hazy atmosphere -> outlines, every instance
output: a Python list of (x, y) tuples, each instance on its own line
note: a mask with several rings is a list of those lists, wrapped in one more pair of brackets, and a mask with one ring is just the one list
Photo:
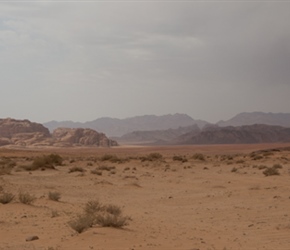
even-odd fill
[(148, 114), (186, 113), (194, 118), (215, 122), (221, 119), (227, 119), (243, 111), (290, 112), (290, 45), (290, 2), (286, 1), (135, 1), (0, 1), (0, 117), (26, 118), (38, 122), (46, 122), (52, 120), (88, 121), (105, 116), (120, 118)]

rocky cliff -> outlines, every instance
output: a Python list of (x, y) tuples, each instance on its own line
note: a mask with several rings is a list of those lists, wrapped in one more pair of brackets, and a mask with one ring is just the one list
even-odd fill
[(179, 138), (177, 144), (230, 144), (263, 143), (288, 142), (290, 142), (290, 128), (287, 128), (279, 126), (274, 126), (259, 124), (254, 125), (234, 127), (233, 126), (223, 127), (214, 126), (203, 129), (200, 133), (195, 134), (188, 133)]
[(118, 146), (117, 142), (109, 139), (103, 133), (99, 133), (96, 131), (91, 129), (77, 128), (58, 128), (52, 133), (52, 137), (56, 145), (65, 146), (73, 145), (74, 146), (98, 146), (103, 147)]
[(114, 141), (107, 138), (105, 134), (95, 131), (91, 129), (76, 129), (62, 128), (56, 129), (51, 135), (48, 129), (41, 124), (35, 123), (28, 120), (19, 120), (8, 118), (6, 119), (0, 119), (0, 146), (14, 145), (17, 146), (98, 146), (102, 147), (117, 146), (117, 142)]

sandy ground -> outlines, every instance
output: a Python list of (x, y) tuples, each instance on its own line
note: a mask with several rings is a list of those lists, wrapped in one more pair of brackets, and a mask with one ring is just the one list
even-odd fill
[[(142, 249), (219, 250), (242, 249), (290, 249), (290, 152), (288, 148), (277, 151), (270, 150), (252, 154), (253, 151), (286, 147), (290, 144), (262, 144), (257, 145), (189, 146), (161, 147), (124, 147), (105, 149), (82, 148), (60, 149), (0, 149), (0, 159), (8, 157), (17, 163), (11, 173), (0, 175), (0, 195), (7, 191), (15, 194), (16, 199), (8, 204), (0, 204), (0, 249), (24, 250), (29, 249), (57, 250), (64, 249), (116, 249), (137, 250)], [(121, 207), (124, 215), (130, 216), (132, 220), (122, 229), (94, 226), (81, 233), (74, 231), (67, 223), (83, 211), (85, 205), (89, 200), (98, 200), (104, 204), (114, 204)], [(55, 170), (44, 170), (28, 171), (21, 169), (21, 165), (29, 164), (37, 156), (45, 155), (52, 153), (60, 154), (65, 160), (63, 166), (57, 166)], [(281, 164), (280, 175), (266, 177), (258, 166), (273, 166), (273, 164)], [(16, 197), (20, 191), (28, 192), (37, 198), (33, 204), (26, 205), (19, 202)], [(114, 154), (119, 158), (129, 160), (122, 163), (115, 163), (99, 160), (105, 154)], [(162, 154), (162, 160), (142, 161), (138, 158), (155, 152)], [(113, 171), (102, 171), (102, 175), (97, 175), (90, 172), (101, 166), (116, 167)], [(55, 191), (62, 193), (59, 201), (48, 200), (48, 193)], [(73, 166), (85, 169), (84, 173), (76, 172), (68, 173)], [(182, 156), (188, 160), (186, 162), (174, 161), (172, 156)], [(206, 160), (193, 159), (195, 153), (202, 153)], [(39, 240), (26, 242), (26, 237), (37, 235)]]

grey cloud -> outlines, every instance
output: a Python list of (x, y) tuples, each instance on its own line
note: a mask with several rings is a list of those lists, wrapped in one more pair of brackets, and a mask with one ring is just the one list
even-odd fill
[[(80, 95), (80, 109), (98, 105), (106, 100), (106, 95), (117, 101), (119, 105), (109, 105), (103, 110), (81, 112), (76, 120), (93, 119), (97, 116), (105, 115), (122, 117), (140, 114), (186, 112), (194, 117), (211, 120), (228, 118), (238, 112), (261, 110), (263, 104), (266, 111), (280, 111), (286, 102), (279, 99), (279, 93), (287, 93), (290, 76), (288, 68), (289, 62), (290, 27), (289, 25), (290, 3), (260, 2), (220, 2), (128, 2), (64, 3), (47, 2), (39, 3), (1, 3), (0, 36), (0, 63), (4, 72), (1, 76), (2, 85), (14, 83), (15, 89), (20, 82), (26, 86), (37, 87), (34, 91), (35, 95), (46, 92), (46, 103), (41, 104), (53, 120), (59, 117), (65, 112), (68, 120), (72, 114), (66, 113), (69, 104), (78, 109), (74, 101), (75, 95)], [(266, 106), (264, 99), (272, 94), (277, 103)], [(66, 100), (66, 105), (56, 111), (54, 107), (61, 104), (62, 100)], [(31, 102), (37, 102), (38, 98), (31, 96)], [(56, 103), (49, 103), (49, 99), (54, 99)], [(252, 99), (245, 103), (246, 98)], [(37, 117), (35, 110), (33, 116)]]

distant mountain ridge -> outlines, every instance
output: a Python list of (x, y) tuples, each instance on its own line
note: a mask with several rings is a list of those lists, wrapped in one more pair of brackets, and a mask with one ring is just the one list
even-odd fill
[(232, 126), (222, 127), (214, 126), (203, 129), (200, 133), (192, 133), (192, 132), (183, 135), (178, 138), (175, 143), (178, 144), (241, 144), (264, 143), (290, 142), (290, 128), (279, 126), (275, 126), (260, 124), (256, 124), (254, 125), (238, 126), (236, 127)]
[(119, 137), (131, 132), (136, 131), (144, 131), (159, 130), (176, 129), (180, 127), (184, 127), (194, 125), (196, 125), (201, 128), (209, 123), (202, 120), (196, 120), (185, 114), (180, 114), (178, 113), (173, 115), (170, 114), (161, 116), (152, 115), (148, 115), (132, 117), (123, 119), (111, 118), (107, 117), (99, 118), (95, 120), (82, 123), (78, 122), (66, 121), (59, 122), (55, 121), (48, 122), (42, 124), (46, 127), (51, 131), (59, 127), (78, 128), (90, 128), (103, 133), (110, 137), (114, 136)]
[(274, 113), (254, 112), (243, 112), (226, 121), (220, 121), (216, 124), (221, 127), (230, 126), (237, 126), (250, 125), (257, 124), (274, 125), (286, 127), (290, 127), (290, 113)]
[(130, 133), (123, 135), (122, 137), (116, 138), (117, 141), (121, 143), (123, 142), (128, 143), (141, 143), (139, 142), (145, 143), (166, 144), (170, 143), (177, 138), (182, 135), (194, 131), (199, 132), (202, 130), (196, 125), (197, 124), (185, 127), (180, 127), (176, 129), (159, 130), (145, 131), (134, 131)]

